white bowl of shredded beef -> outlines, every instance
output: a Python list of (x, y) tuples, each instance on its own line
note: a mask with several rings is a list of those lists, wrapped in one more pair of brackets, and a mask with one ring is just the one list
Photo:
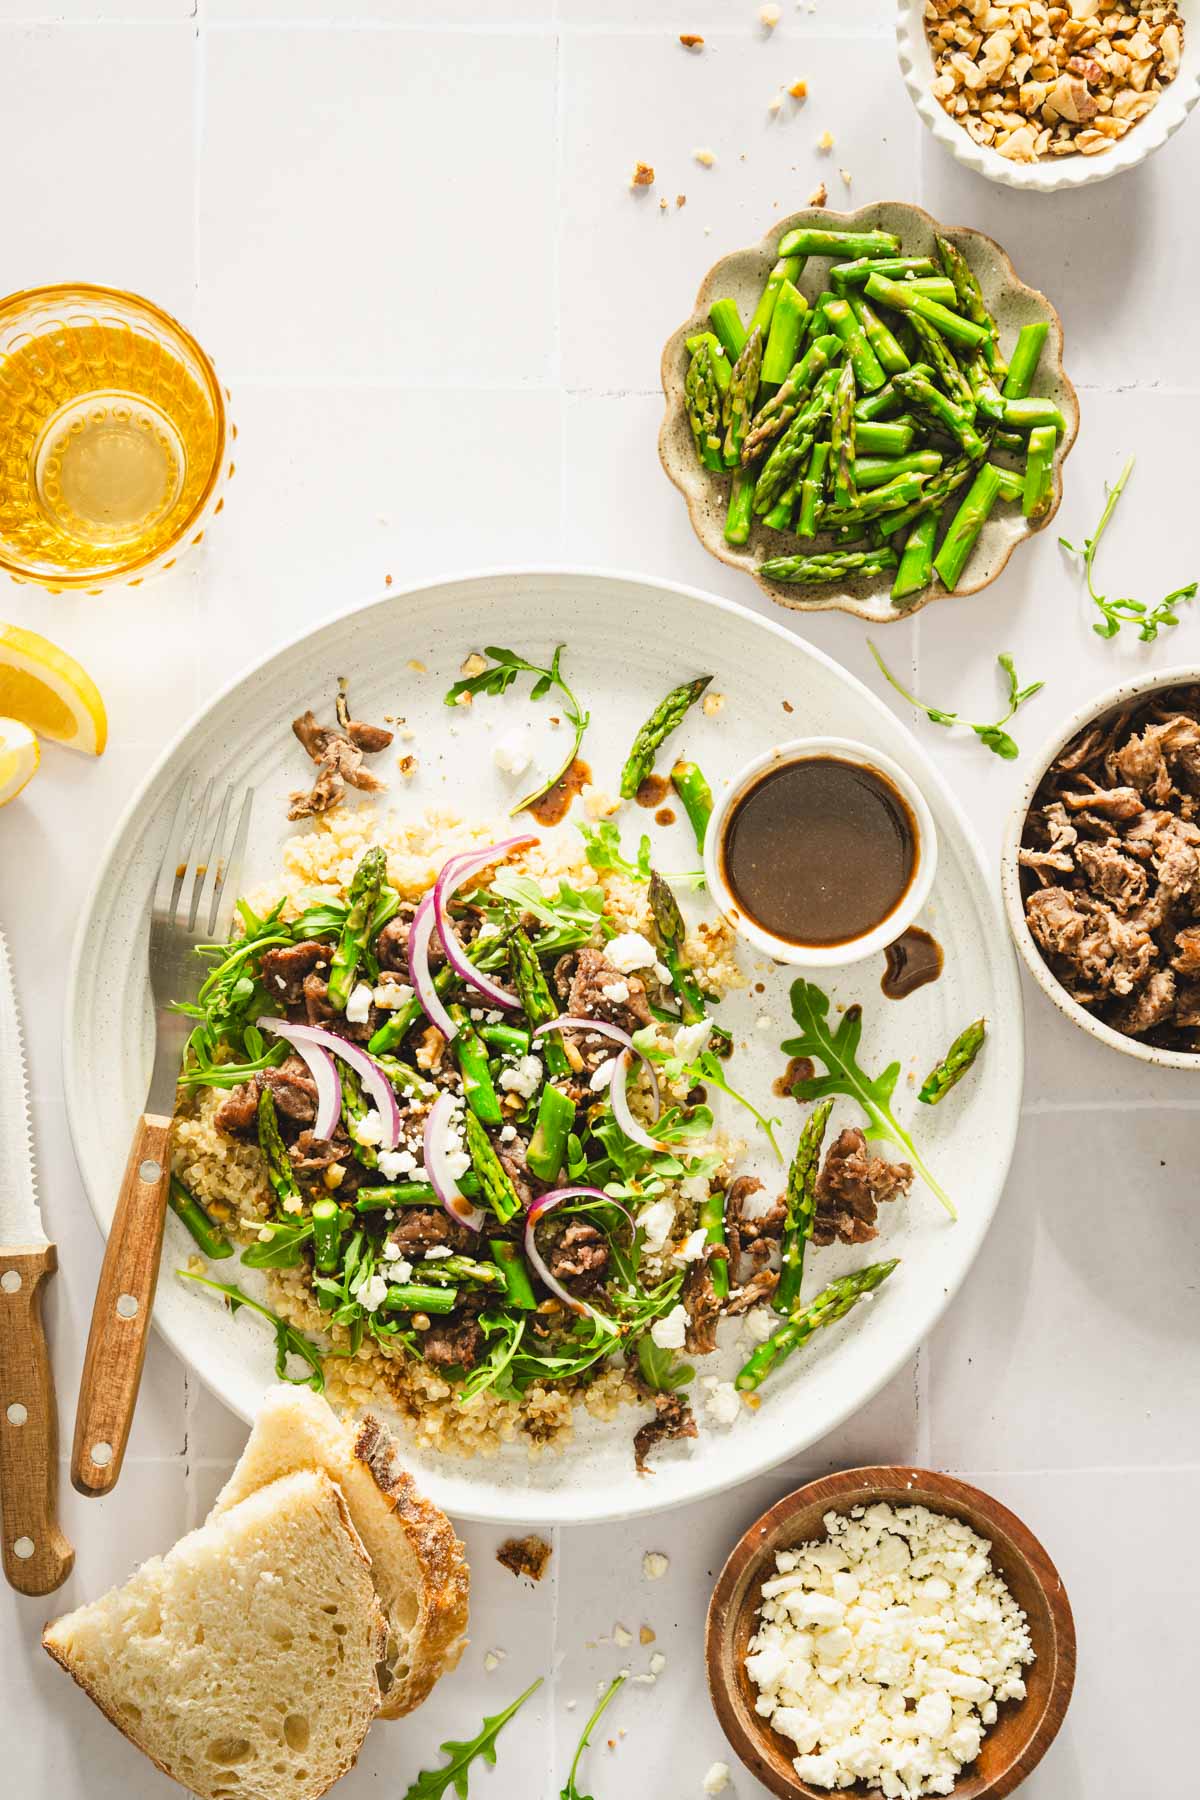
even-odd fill
[(1157, 1065), (1195, 1066), (1200, 1055), (1200, 670), (1176, 668), (1115, 688), (1078, 713), (1041, 759), (1013, 816), (1005, 845), (1001, 876), (1013, 936), (1036, 981), (1061, 1010), (1104, 1043)]

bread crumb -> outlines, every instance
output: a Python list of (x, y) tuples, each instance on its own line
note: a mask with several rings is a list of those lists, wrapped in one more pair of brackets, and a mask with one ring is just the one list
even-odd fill
[(411, 659), (407, 662), (406, 666), (410, 671), (422, 674), (428, 672), (427, 667), (422, 661), (415, 659)]
[(407, 780), (411, 779), (416, 773), (418, 766), (418, 761), (414, 754), (409, 753), (397, 758), (397, 766), (402, 777)]
[(847, 168), (840, 168), (839, 173), (845, 185), (848, 187), (852, 184), (852, 174)]
[(385, 576), (385, 586), (390, 587), (393, 583), (393, 577), (390, 573)]
[(703, 148), (698, 148), (693, 151), (694, 160), (706, 168), (711, 168), (715, 163), (715, 154), (711, 149)]
[(826, 184), (822, 182), (809, 197), (807, 205), (814, 208), (824, 208), (828, 201), (828, 192)]
[(654, 184), (655, 177), (655, 171), (652, 165), (648, 165), (638, 160), (635, 165), (631, 181), (631, 187), (648, 187)]
[(702, 710), (707, 717), (714, 717), (722, 711), (726, 703), (726, 697), (721, 693), (710, 692), (704, 696), (702, 703)]
[(645, 1647), (656, 1641), (656, 1634), (653, 1629), (646, 1625), (642, 1625), (639, 1630), (639, 1642), (641, 1646)]
[(832, 134), (827, 130), (822, 135), (817, 144), (818, 151), (825, 152), (829, 152), (834, 146), (835, 141)]
[(686, 195), (681, 193), (676, 195), (675, 200), (676, 208), (682, 208), (686, 203)]
[(702, 35), (691, 33), (681, 33), (678, 40), (682, 46), (691, 50), (698, 50), (704, 46), (705, 40)]
[(666, 212), (669, 207), (669, 203), (666, 197), (660, 197), (659, 202), (659, 208), (660, 212)]
[(783, 99), (781, 95), (777, 93), (768, 103), (767, 112), (773, 116), (777, 116), (782, 109), (783, 103)]
[(669, 1567), (669, 1560), (667, 1556), (659, 1552), (650, 1551), (645, 1553), (642, 1566), (645, 1579), (650, 1580), (660, 1579), (666, 1574)]
[(759, 19), (764, 28), (771, 31), (779, 24), (782, 14), (782, 9), (780, 5), (772, 3), (761, 6), (759, 12)]
[(518, 1577), (524, 1575), (534, 1582), (541, 1581), (552, 1555), (551, 1546), (534, 1534), (525, 1538), (506, 1540), (496, 1552), (496, 1560)]
[(798, 102), (806, 99), (808, 95), (807, 81), (797, 80), (788, 87), (787, 91), (790, 96)]
[(630, 1646), (633, 1641), (632, 1635), (623, 1625), (619, 1623), (614, 1626), (612, 1638), (615, 1645), (622, 1648)]

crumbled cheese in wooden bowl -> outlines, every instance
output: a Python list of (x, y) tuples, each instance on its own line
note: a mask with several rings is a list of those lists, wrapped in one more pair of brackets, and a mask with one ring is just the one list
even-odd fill
[(1179, 72), (1184, 27), (1174, 0), (934, 0), (925, 0), (924, 17), (935, 66), (932, 94), (975, 141), (1014, 161), (1029, 162), (1076, 153), (1095, 155), (1105, 151), (1153, 108), (1162, 90)]
[(776, 1554), (777, 1575), (763, 1584), (758, 1631), (750, 1641), (745, 1667), (759, 1694), (755, 1709), (796, 1746), (795, 1770), (806, 1783), (831, 1790), (863, 1781), (893, 1800), (951, 1792), (962, 1767), (975, 1759), (1000, 1703), (1025, 1697), (1021, 1668), (1034, 1659), (1026, 1618), (988, 1559), (991, 1546), (961, 1521), (915, 1506), (879, 1504), (825, 1517), (828, 1538)]

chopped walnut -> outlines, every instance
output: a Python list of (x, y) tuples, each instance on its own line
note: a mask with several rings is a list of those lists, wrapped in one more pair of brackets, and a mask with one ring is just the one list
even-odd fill
[(1100, 155), (1151, 109), (1179, 69), (1183, 27), (1175, 0), (924, 0), (925, 25), (936, 69), (930, 92), (978, 144), (993, 147), (1010, 161), (1028, 162), (1071, 154)]
[(652, 186), (656, 177), (654, 167), (638, 160), (635, 166), (630, 185), (637, 188)]
[(806, 99), (808, 94), (807, 81), (799, 80), (789, 86), (787, 91), (790, 96), (798, 102)]
[(715, 154), (711, 149), (703, 148), (698, 148), (693, 151), (694, 160), (705, 167), (710, 168), (715, 164)]
[(827, 130), (822, 135), (817, 144), (818, 151), (825, 152), (831, 151), (834, 146), (835, 141), (831, 133)]
[(705, 42), (703, 36), (691, 33), (681, 33), (678, 40), (682, 46), (690, 50), (697, 50), (703, 47)]
[(828, 192), (826, 184), (822, 182), (809, 197), (807, 204), (814, 208), (824, 208), (828, 201)]

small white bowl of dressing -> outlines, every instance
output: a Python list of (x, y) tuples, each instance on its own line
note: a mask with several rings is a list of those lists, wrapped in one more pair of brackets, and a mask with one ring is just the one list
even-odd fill
[(919, 788), (894, 760), (865, 744), (835, 737), (813, 737), (783, 742), (744, 766), (715, 805), (704, 847), (705, 877), (714, 902), (739, 934), (777, 962), (815, 969), (846, 965), (882, 952), (912, 924), (930, 894), (936, 868), (937, 844), (932, 814)]

